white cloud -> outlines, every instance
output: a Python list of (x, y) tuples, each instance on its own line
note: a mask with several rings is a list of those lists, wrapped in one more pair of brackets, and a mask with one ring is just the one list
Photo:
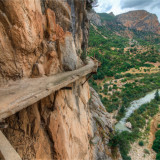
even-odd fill
[[(95, 7), (95, 11), (99, 13), (105, 12), (108, 13), (112, 12), (116, 15), (127, 12), (133, 10), (140, 10), (144, 9), (142, 10), (147, 10), (148, 12), (156, 14), (158, 17), (160, 22), (160, 3), (155, 0), (97, 0), (99, 1), (98, 3), (98, 7)], [(142, 2), (140, 4), (139, 2), (139, 6), (136, 2), (140, 1)], [(144, 5), (142, 4), (143, 2), (144, 4)], [(134, 5), (131, 4), (133, 3)]]

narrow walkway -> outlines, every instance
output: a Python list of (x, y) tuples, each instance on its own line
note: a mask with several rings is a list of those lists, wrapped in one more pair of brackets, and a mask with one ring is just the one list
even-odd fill
[(29, 106), (46, 97), (57, 90), (58, 90), (77, 80), (82, 77), (83, 77), (92, 72), (96, 72), (96, 71), (98, 67), (98, 62), (92, 61), (94, 60), (89, 59), (87, 65), (84, 66), (79, 69), (72, 71), (57, 74), (52, 76), (46, 77), (27, 79), (16, 81), (6, 87), (4, 87), (0, 88), (0, 120), (4, 119)]

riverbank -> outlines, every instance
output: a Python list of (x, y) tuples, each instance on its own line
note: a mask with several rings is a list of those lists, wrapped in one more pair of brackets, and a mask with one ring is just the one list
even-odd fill
[[(160, 113), (157, 113), (153, 118), (150, 123), (150, 131), (148, 136), (143, 137), (146, 142), (147, 143), (143, 145), (145, 146), (139, 146), (138, 141), (136, 141), (136, 142), (132, 144), (131, 151), (130, 149), (129, 156), (130, 156), (132, 160), (138, 159), (139, 160), (152, 160), (156, 159), (156, 154), (153, 150), (152, 148), (153, 142), (155, 139), (155, 134), (158, 129), (157, 127), (159, 123), (160, 125)], [(146, 154), (146, 148), (149, 152), (149, 154)]]
[[(151, 92), (150, 92), (145, 96), (141, 98), (130, 103), (130, 107), (128, 108), (127, 109), (127, 110), (124, 117), (115, 125), (115, 129), (118, 131), (130, 131), (125, 125), (127, 121), (127, 120), (132, 114), (133, 112), (134, 114), (134, 111), (141, 107), (143, 104), (150, 103), (155, 97), (156, 90), (155, 90)], [(159, 93), (160, 95), (160, 91), (159, 89)]]
[(130, 156), (132, 160), (154, 160), (156, 156), (156, 153), (146, 145), (142, 146), (139, 146), (138, 142), (134, 142), (136, 143), (133, 143), (130, 151), (128, 155)]
[[(150, 151), (148, 151), (148, 142), (146, 138), (149, 136), (150, 130), (150, 122), (153, 117), (159, 112), (159, 109), (160, 101), (155, 100), (157, 99), (152, 99), (151, 102), (146, 104), (146, 103), (141, 105), (137, 110), (135, 110), (127, 120), (128, 121), (132, 124), (132, 132), (124, 131), (120, 132), (116, 132), (112, 139), (111, 138), (110, 145), (117, 146), (119, 146), (121, 154), (124, 160), (131, 160), (130, 153), (137, 152), (137, 156), (138, 154), (140, 158), (138, 160), (142, 158), (144, 159), (146, 155), (147, 156), (150, 157), (150, 159), (145, 159), (148, 160), (154, 160), (152, 159), (151, 159), (154, 155), (155, 154)], [(136, 153), (134, 153), (133, 156), (132, 160), (137, 160), (137, 158), (135, 159)], [(142, 148), (140, 150), (136, 150), (140, 147)], [(139, 145), (139, 143), (141, 140), (141, 145)], [(148, 154), (152, 154), (149, 156), (148, 155)]]

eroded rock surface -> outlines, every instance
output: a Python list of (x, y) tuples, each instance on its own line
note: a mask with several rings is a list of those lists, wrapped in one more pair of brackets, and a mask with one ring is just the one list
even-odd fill
[(73, 70), (82, 65), (81, 61), (77, 55), (78, 52), (82, 52), (87, 46), (88, 41), (88, 20), (86, 14), (86, 1), (82, 2), (69, 0), (68, 1), (60, 0), (49, 0), (51, 1), (39, 0), (34, 1), (28, 0), (24, 1), (18, 0), (14, 0), (6, 1), (0, 0), (0, 40), (0, 85), (2, 85), (10, 80), (14, 80), (19, 79), (25, 77), (36, 77), (46, 75), (55, 74), (62, 71), (69, 70)]
[(102, 26), (102, 21), (100, 17), (96, 12), (92, 10), (92, 12), (91, 10), (88, 14), (88, 19), (97, 26)]
[[(89, 25), (87, 15), (87, 11), (86, 0), (82, 1), (76, 0), (27, 0), (23, 1), (19, 0), (0, 0), (0, 86), (6, 84), (10, 81), (25, 78), (31, 78), (45, 76), (79, 68), (84, 64), (80, 58), (80, 53), (86, 49), (88, 44), (88, 33)], [(6, 119), (9, 126), (3, 132), (21, 157), (22, 159), (29, 160), (35, 159), (42, 160), (68, 160), (119, 159), (113, 158), (111, 149), (108, 146), (109, 136), (113, 131), (109, 116), (93, 88), (90, 95), (90, 88), (87, 82), (82, 85), (86, 79), (85, 77), (69, 85), (68, 88), (63, 88), (31, 106), (29, 106), (25, 109)]]
[(127, 13), (122, 14), (117, 16), (117, 21), (122, 23), (124, 26), (129, 28), (138, 30), (142, 31), (153, 32), (160, 34), (160, 25), (158, 19), (158, 17), (154, 14), (152, 14), (144, 10), (138, 10), (136, 11), (131, 11)]
[(113, 147), (112, 150), (108, 145), (110, 137), (114, 132), (113, 127), (111, 122), (111, 118), (108, 112), (106, 112), (105, 108), (102, 103), (99, 97), (99, 96), (94, 89), (90, 87), (91, 96), (90, 103), (90, 104), (91, 118), (92, 125), (93, 135), (91, 138), (91, 142), (93, 150), (93, 159), (100, 160), (110, 160), (114, 159), (121, 160), (121, 157), (118, 150), (114, 156), (113, 157), (112, 151)]

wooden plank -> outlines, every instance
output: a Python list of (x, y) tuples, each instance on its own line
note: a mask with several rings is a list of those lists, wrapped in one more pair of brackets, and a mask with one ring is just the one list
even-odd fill
[(93, 61), (94, 60), (89, 59), (87, 65), (84, 66), (76, 70), (57, 74), (52, 76), (46, 77), (27, 79), (25, 79), (17, 81), (11, 84), (6, 87), (0, 88), (0, 120), (4, 119), (35, 103), (40, 100), (54, 92), (66, 86), (71, 83), (72, 83), (82, 77), (83, 77), (92, 72), (96, 72), (94, 71), (97, 70), (98, 64)]
[(4, 160), (21, 160), (20, 156), (19, 155), (12, 146), (2, 132), (0, 130), (0, 157)]

